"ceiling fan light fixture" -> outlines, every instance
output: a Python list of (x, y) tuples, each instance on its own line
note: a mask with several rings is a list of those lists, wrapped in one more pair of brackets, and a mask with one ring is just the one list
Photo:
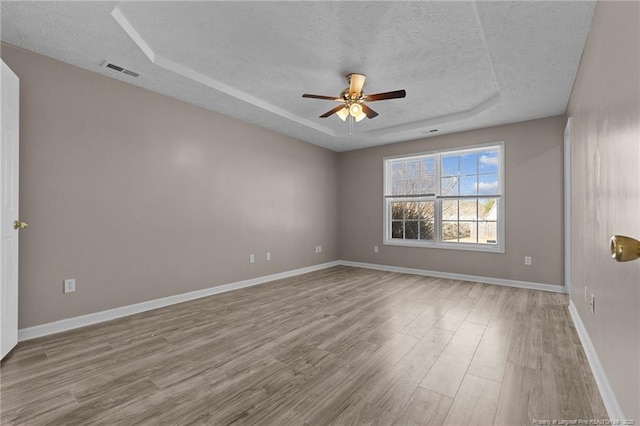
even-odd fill
[(356, 122), (360, 122), (361, 121), (365, 118), (366, 118), (366, 114), (364, 112), (360, 112), (359, 114), (354, 117)]
[(349, 115), (349, 110), (346, 106), (340, 110), (336, 112), (336, 114), (342, 121), (346, 121), (346, 120)]
[(357, 119), (358, 117), (359, 116), (363, 114), (363, 109), (361, 105), (357, 103), (352, 103), (350, 107), (349, 108), (349, 112), (353, 117)]

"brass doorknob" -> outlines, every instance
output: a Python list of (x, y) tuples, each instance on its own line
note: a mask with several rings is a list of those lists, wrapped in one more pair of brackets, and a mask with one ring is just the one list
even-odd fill
[(631, 261), (640, 258), (640, 241), (630, 237), (615, 235), (611, 238), (610, 247), (612, 258), (619, 262)]
[(13, 224), (14, 229), (18, 230), (19, 229), (23, 229), (28, 227), (28, 224), (29, 223), (16, 220), (15, 220)]

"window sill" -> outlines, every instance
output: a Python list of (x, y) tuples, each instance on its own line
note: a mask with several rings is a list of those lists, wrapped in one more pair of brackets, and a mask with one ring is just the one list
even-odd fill
[(400, 241), (386, 240), (383, 243), (384, 245), (393, 246), (439, 249), (452, 250), (473, 251), (480, 252), (504, 254), (505, 250), (503, 246), (499, 245), (466, 244), (462, 243), (447, 243), (425, 242), (418, 241), (414, 242), (404, 240)]

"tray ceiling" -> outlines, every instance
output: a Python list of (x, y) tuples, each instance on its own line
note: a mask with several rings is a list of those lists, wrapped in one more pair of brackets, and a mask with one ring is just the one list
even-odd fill
[[(565, 112), (593, 11), (594, 2), (234, 2), (2, 2), (2, 38), (5, 42), (264, 127), (337, 151), (341, 151), (561, 114)], [(302, 93), (337, 95), (347, 86), (345, 75), (351, 72), (366, 74), (365, 94), (406, 88), (407, 98), (370, 103), (380, 116), (355, 124), (351, 136), (348, 125), (334, 116), (323, 120), (317, 117), (337, 104), (329, 101), (302, 99)], [(101, 66), (106, 60), (141, 74), (135, 78)]]

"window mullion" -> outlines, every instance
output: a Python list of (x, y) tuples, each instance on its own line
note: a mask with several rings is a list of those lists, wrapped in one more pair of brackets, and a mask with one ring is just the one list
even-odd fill
[(392, 216), (390, 210), (391, 203), (391, 199), (387, 198), (385, 198), (385, 206), (384, 217), (385, 223), (383, 233), (384, 231), (384, 240), (390, 240), (391, 238)]
[(442, 224), (441, 217), (441, 200), (436, 198), (434, 208), (434, 231), (436, 235), (434, 237), (434, 241), (439, 244), (441, 241), (441, 228)]
[(472, 195), (450, 196), (439, 196), (436, 198), (443, 199), (466, 199), (487, 198), (501, 198), (501, 194), (486, 194), (482, 195)]
[(441, 209), (441, 201), (439, 197), (441, 196), (441, 154), (437, 154), (436, 157), (436, 198), (434, 206), (434, 231), (436, 234), (434, 238), (434, 241), (439, 244), (441, 243), (441, 230), (442, 226)]
[(435, 162), (436, 188), (436, 197), (440, 197), (441, 195), (441, 155), (439, 154), (435, 156), (436, 161)]

